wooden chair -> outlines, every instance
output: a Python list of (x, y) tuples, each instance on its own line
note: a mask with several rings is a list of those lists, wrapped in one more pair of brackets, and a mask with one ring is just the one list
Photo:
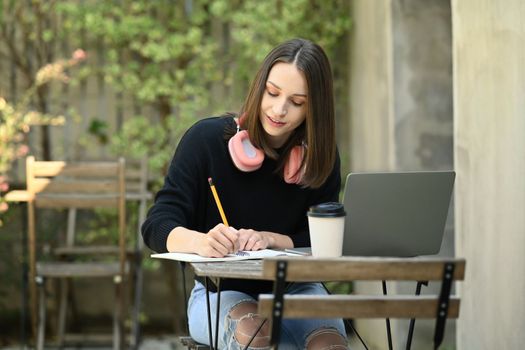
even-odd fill
[[(277, 349), (282, 318), (342, 318), (346, 319), (363, 318), (435, 318), (436, 322), (434, 338), (434, 349), (438, 348), (442, 341), (446, 318), (458, 318), (460, 301), (458, 297), (449, 295), (453, 281), (464, 279), (465, 260), (449, 258), (370, 258), (346, 257), (334, 259), (317, 259), (309, 257), (298, 258), (278, 258), (264, 259), (263, 270), (264, 277), (274, 280), (274, 294), (260, 294), (258, 312), (271, 321), (271, 344)], [(354, 280), (442, 281), (440, 295), (330, 295), (322, 296), (300, 295), (284, 295), (286, 281), (356, 281)]]
[[(130, 270), (126, 255), (126, 205), (125, 160), (121, 158), (114, 162), (95, 162), (69, 163), (57, 161), (35, 161), (34, 157), (28, 157), (26, 163), (27, 189), (31, 197), (28, 204), (29, 257), (33, 328), (37, 330), (37, 348), (42, 349), (44, 345), (46, 315), (45, 294), (45, 281), (49, 279), (92, 278), (106, 277), (111, 279), (115, 285), (115, 304), (113, 322), (113, 349), (121, 349), (125, 298), (124, 287)], [(74, 208), (83, 209), (114, 208), (118, 213), (118, 243), (106, 246), (73, 246), (72, 237), (73, 228), (69, 227), (65, 247), (57, 251), (58, 255), (66, 256), (73, 255), (82, 256), (81, 261), (71, 259), (55, 261), (51, 253), (45, 261), (37, 251), (37, 208), (69, 209)], [(68, 211), (70, 220), (72, 211)], [(37, 285), (39, 290), (37, 302)]]
[[(127, 160), (125, 172), (126, 192), (125, 197), (127, 202), (131, 202), (137, 206), (137, 230), (134, 238), (127, 244), (126, 255), (130, 263), (132, 292), (130, 296), (133, 300), (131, 314), (131, 329), (129, 343), (129, 348), (134, 349), (138, 347), (140, 340), (140, 317), (143, 283), (143, 271), (142, 266), (144, 246), (141, 233), (141, 226), (145, 219), (147, 207), (147, 201), (152, 199), (152, 193), (148, 191), (148, 161), (146, 156), (139, 160)], [(76, 237), (77, 207), (69, 207), (68, 211), (66, 244), (55, 249), (54, 253), (61, 256), (69, 256), (85, 254), (87, 248), (76, 245)], [(58, 344), (63, 345), (66, 333), (66, 318), (68, 307), (68, 299), (71, 287), (68, 280), (61, 280), (61, 286), (58, 325)], [(95, 250), (91, 249), (89, 254), (114, 254), (118, 253), (119, 246), (106, 246), (102, 247), (98, 246)]]

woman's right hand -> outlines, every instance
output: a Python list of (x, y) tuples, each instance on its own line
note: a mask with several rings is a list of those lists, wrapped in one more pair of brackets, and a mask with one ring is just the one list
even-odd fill
[(201, 239), (197, 242), (196, 253), (205, 257), (223, 257), (228, 254), (235, 253), (239, 250), (239, 242), (237, 230), (232, 227), (228, 227), (221, 223), (217, 225), (206, 234), (202, 235)]

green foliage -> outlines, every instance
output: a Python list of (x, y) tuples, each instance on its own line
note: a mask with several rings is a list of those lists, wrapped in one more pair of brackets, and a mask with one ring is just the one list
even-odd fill
[(349, 294), (353, 291), (351, 282), (328, 282), (326, 283), (325, 284), (326, 288), (333, 294)]
[[(161, 177), (183, 132), (199, 118), (239, 109), (250, 81), (256, 73), (255, 69), (273, 46), (291, 37), (303, 37), (316, 41), (325, 48), (329, 56), (333, 56), (338, 44), (350, 27), (348, 1), (298, 0), (270, 0), (266, 1), (248, 0), (203, 0), (181, 1), (158, 0), (154, 1), (114, 1), (60, 2), (55, 6), (63, 15), (63, 26), (80, 37), (87, 47), (102, 47), (103, 58), (89, 66), (92, 74), (100, 74), (118, 91), (131, 95), (134, 104), (153, 111), (150, 115), (139, 114), (126, 119), (121, 129), (110, 140), (114, 152), (135, 158), (148, 154), (151, 158), (150, 166), (155, 178)], [(92, 133), (100, 140), (104, 139), (99, 128)]]
[(102, 120), (95, 118), (93, 118), (88, 128), (88, 133), (98, 138), (98, 141), (102, 144), (106, 144), (108, 141), (108, 123)]

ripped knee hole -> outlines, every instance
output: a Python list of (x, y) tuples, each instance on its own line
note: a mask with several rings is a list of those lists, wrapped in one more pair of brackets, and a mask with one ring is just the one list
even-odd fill
[(245, 345), (253, 338), (250, 346), (257, 347), (261, 347), (268, 346), (270, 341), (269, 330), (267, 323), (264, 318), (259, 315), (255, 313), (249, 313), (244, 315), (239, 319), (235, 332), (235, 338), (240, 344)]
[(308, 337), (306, 343), (306, 349), (335, 350), (344, 350), (348, 349), (346, 340), (336, 329), (328, 328), (319, 329), (311, 333)]

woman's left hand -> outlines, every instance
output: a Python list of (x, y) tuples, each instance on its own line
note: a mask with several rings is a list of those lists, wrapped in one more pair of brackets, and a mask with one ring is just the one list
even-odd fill
[(251, 251), (265, 249), (270, 247), (270, 239), (271, 239), (270, 235), (264, 234), (263, 232), (257, 231), (250, 229), (239, 229), (238, 234), (239, 250), (246, 250)]

